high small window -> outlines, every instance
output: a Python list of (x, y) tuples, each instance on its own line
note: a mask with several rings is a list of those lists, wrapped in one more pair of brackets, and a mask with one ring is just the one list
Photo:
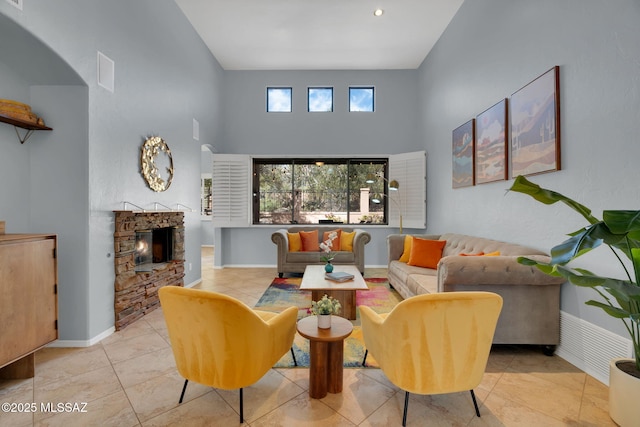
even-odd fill
[(292, 112), (292, 88), (288, 87), (267, 87), (267, 112)]
[(349, 112), (374, 112), (374, 87), (349, 87)]
[(308, 112), (333, 112), (333, 88), (323, 88), (317, 87), (313, 88), (309, 87), (308, 90)]

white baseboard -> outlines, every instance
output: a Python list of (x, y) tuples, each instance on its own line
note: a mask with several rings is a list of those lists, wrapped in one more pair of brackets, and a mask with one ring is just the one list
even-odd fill
[(59, 339), (47, 345), (47, 347), (55, 347), (59, 348), (70, 347), (89, 347), (100, 342), (100, 341), (109, 336), (115, 332), (115, 326), (112, 326), (105, 331), (92, 338), (88, 340), (61, 340)]
[(569, 314), (561, 311), (560, 316), (560, 344), (555, 351), (557, 355), (603, 383), (609, 385), (609, 361), (614, 358), (631, 358), (633, 346), (631, 340), (620, 336), (600, 327)]
[(185, 284), (184, 287), (187, 288), (191, 288), (198, 284), (202, 282), (202, 279), (200, 278), (188, 284)]

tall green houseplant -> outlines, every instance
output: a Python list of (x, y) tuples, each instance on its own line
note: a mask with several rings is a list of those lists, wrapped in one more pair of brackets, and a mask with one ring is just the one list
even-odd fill
[[(622, 210), (603, 210), (603, 220), (593, 216), (590, 209), (575, 201), (557, 192), (542, 188), (519, 175), (509, 190), (528, 195), (546, 205), (562, 202), (583, 216), (589, 224), (583, 228), (570, 234), (568, 239), (551, 249), (551, 260), (548, 264), (522, 257), (517, 260), (522, 264), (534, 265), (547, 274), (564, 277), (571, 283), (578, 286), (593, 288), (605, 302), (590, 300), (585, 304), (601, 308), (611, 316), (622, 320), (633, 342), (636, 370), (640, 370), (640, 211)], [(600, 276), (582, 268), (568, 268), (567, 263), (604, 244), (609, 247), (619, 262), (627, 279), (618, 279)], [(633, 272), (627, 267), (628, 263), (633, 267)], [(631, 262), (625, 263), (623, 256)]]

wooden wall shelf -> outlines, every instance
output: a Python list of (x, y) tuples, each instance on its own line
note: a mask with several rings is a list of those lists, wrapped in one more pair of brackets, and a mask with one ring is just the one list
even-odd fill
[[(13, 118), (0, 114), (0, 122), (2, 122), (13, 125), (15, 129), (19, 139), (22, 145), (28, 139), (35, 130), (46, 130), (50, 131), (53, 130), (52, 128), (34, 123)], [(24, 136), (20, 136), (17, 127), (28, 130)]]

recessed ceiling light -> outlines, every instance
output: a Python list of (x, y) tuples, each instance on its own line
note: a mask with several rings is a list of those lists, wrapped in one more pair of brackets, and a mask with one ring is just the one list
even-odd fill
[(384, 10), (379, 8), (375, 10), (374, 9), (373, 15), (374, 13), (374, 16), (378, 17), (383, 15), (384, 14)]

